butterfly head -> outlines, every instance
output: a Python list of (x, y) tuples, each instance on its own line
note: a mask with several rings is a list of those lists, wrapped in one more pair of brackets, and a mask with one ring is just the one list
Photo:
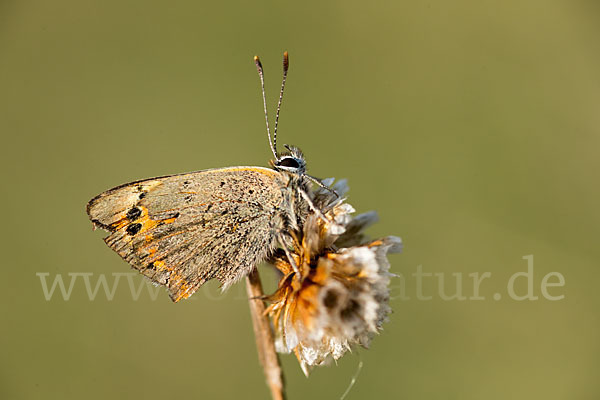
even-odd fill
[(293, 174), (300, 175), (304, 175), (306, 171), (306, 162), (303, 154), (299, 148), (292, 146), (285, 145), (285, 147), (288, 151), (279, 155), (277, 159), (271, 163), (276, 170), (285, 171)]

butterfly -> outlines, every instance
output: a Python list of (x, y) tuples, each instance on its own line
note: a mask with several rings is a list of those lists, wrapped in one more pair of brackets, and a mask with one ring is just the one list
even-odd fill
[(107, 245), (139, 272), (154, 282), (167, 288), (171, 299), (176, 302), (189, 297), (206, 281), (217, 278), (225, 289), (247, 274), (259, 263), (265, 260), (280, 246), (285, 249), (290, 240), (288, 233), (302, 225), (311, 210), (317, 211), (311, 201), (310, 188), (312, 183), (324, 186), (319, 180), (307, 174), (305, 157), (298, 148), (286, 145), (287, 152), (278, 155), (276, 148), (277, 125), (289, 63), (288, 53), (284, 52), (283, 77), (272, 139), (269, 127), (264, 86), (264, 72), (258, 56), (254, 59), (260, 78), (268, 139), (274, 158), (270, 168), (247, 166), (211, 169), (194, 172), (152, 178), (124, 184), (106, 191), (93, 198), (87, 205), (87, 212), (95, 228), (102, 228), (110, 233), (104, 240)]

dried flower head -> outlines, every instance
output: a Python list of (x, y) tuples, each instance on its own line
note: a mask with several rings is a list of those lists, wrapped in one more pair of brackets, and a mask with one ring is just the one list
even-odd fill
[[(282, 250), (276, 253), (271, 262), (284, 274), (275, 293), (267, 298), (271, 303), (267, 310), (273, 321), (277, 337), (278, 351), (295, 353), (306, 375), (310, 366), (319, 365), (332, 358), (337, 360), (354, 345), (368, 346), (373, 336), (378, 332), (391, 310), (389, 306), (389, 263), (386, 256), (388, 251), (401, 251), (401, 239), (392, 236), (367, 242), (362, 231), (378, 219), (374, 212), (351, 217), (354, 208), (328, 190), (322, 188), (313, 192), (313, 203), (322, 214), (312, 213), (296, 236), (292, 249), (287, 254)], [(341, 196), (348, 189), (342, 180), (334, 188)]]

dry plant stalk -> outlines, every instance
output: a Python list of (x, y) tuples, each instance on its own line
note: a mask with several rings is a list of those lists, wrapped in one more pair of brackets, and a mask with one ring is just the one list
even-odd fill
[(266, 309), (263, 299), (263, 291), (262, 286), (256, 266), (246, 278), (246, 287), (249, 298), (249, 303), (259, 359), (264, 371), (267, 383), (271, 391), (273, 400), (281, 400), (285, 399), (284, 384), (283, 374), (275, 347), (274, 338), (269, 319), (265, 311)]

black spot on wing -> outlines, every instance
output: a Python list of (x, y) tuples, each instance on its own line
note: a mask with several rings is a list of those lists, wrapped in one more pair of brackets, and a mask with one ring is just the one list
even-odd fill
[(142, 224), (138, 223), (132, 223), (134, 224), (130, 224), (126, 229), (127, 233), (132, 236), (136, 234), (141, 230), (142, 226)]
[(137, 207), (133, 207), (127, 212), (126, 217), (131, 221), (133, 221), (140, 217), (142, 213), (142, 211), (141, 209)]

